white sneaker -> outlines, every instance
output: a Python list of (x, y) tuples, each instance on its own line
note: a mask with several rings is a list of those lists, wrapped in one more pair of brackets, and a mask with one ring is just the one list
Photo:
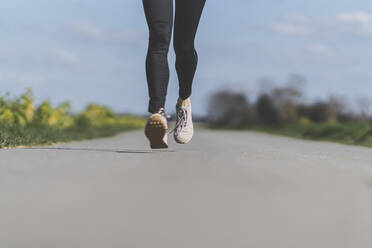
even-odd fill
[(167, 116), (165, 113), (164, 108), (160, 109), (158, 113), (153, 114), (150, 116), (145, 128), (145, 134), (148, 139), (149, 139), (150, 143), (150, 147), (153, 149), (161, 149), (168, 148), (167, 135), (168, 126), (167, 123)]
[(185, 144), (189, 142), (192, 139), (194, 131), (193, 126), (192, 117), (191, 102), (188, 106), (184, 107), (180, 106), (177, 103), (176, 108), (176, 126), (174, 130), (174, 138), (177, 143), (181, 144)]

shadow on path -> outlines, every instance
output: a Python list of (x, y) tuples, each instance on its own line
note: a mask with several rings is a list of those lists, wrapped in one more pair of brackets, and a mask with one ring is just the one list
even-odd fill
[(24, 150), (50, 150), (71, 151), (77, 151), (98, 152), (107, 152), (111, 153), (132, 154), (149, 154), (158, 153), (171, 152), (175, 152), (172, 150), (146, 150), (126, 149), (115, 149), (95, 148), (88, 148), (80, 147), (82, 148), (75, 147), (77, 148), (71, 147), (30, 147), (28, 148), (21, 148)]

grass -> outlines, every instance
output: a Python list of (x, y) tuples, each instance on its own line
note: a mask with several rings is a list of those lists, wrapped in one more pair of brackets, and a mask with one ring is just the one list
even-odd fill
[(309, 123), (305, 124), (298, 123), (294, 124), (287, 124), (279, 126), (252, 126), (245, 128), (241, 128), (237, 130), (249, 130), (284, 136), (292, 137), (302, 139), (314, 140), (319, 141), (327, 141), (351, 145), (356, 145), (361, 146), (372, 147), (372, 124), (354, 123)]
[(253, 127), (248, 129), (258, 131), (274, 134), (292, 137), (297, 138), (321, 141), (327, 141), (341, 143), (350, 145), (354, 145), (372, 147), (372, 125), (368, 124), (356, 123), (311, 123), (307, 124), (291, 124), (285, 125), (278, 127)]
[(23, 146), (48, 145), (59, 142), (64, 142), (82, 140), (113, 136), (125, 131), (142, 128), (144, 124), (142, 119), (135, 117), (120, 117), (123, 121), (126, 119), (137, 119), (138, 123), (136, 124), (131, 123), (109, 124), (98, 126), (89, 125), (85, 126), (73, 126), (66, 128), (61, 128), (45, 125), (30, 125), (26, 126), (12, 125), (8, 125), (0, 124), (0, 148), (7, 148)]

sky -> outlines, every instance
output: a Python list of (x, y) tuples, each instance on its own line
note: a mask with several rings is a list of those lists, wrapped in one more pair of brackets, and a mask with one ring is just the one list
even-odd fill
[[(207, 98), (216, 90), (230, 88), (244, 92), (249, 97), (254, 97), (260, 88), (258, 82), (263, 78), (271, 79), (279, 85), (286, 83), (291, 74), (299, 74), (308, 79), (305, 88), (308, 99), (322, 99), (331, 94), (343, 95), (351, 99), (361, 96), (372, 96), (372, 2), (368, 0), (232, 0), (207, 0), (197, 35), (196, 46), (199, 56), (199, 63), (194, 82), (192, 101), (194, 112), (198, 114), (206, 114)], [(145, 61), (148, 38), (148, 31), (141, 0), (53, 0), (1, 0), (0, 8), (0, 94), (10, 93), (17, 96), (31, 86), (38, 102), (48, 98), (55, 104), (70, 99), (75, 110), (81, 110), (88, 102), (96, 102), (112, 107), (116, 112), (146, 113), (148, 98), (145, 70)], [(173, 111), (178, 91), (178, 82), (174, 67), (174, 53), (171, 48), (169, 56), (171, 74), (166, 108)]]

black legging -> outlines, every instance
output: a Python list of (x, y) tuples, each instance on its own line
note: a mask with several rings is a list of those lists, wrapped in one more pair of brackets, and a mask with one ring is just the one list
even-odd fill
[[(148, 111), (153, 113), (164, 107), (166, 98), (169, 78), (168, 53), (172, 33), (173, 19), (173, 0), (142, 0), (149, 29), (149, 44), (146, 62), (146, 72), (150, 99)], [(174, 35), (174, 47), (176, 55), (176, 67), (179, 83), (179, 98), (186, 99), (191, 96), (193, 78), (197, 67), (198, 57), (194, 45), (195, 37), (201, 14), (206, 0), (175, 0), (176, 7)]]

